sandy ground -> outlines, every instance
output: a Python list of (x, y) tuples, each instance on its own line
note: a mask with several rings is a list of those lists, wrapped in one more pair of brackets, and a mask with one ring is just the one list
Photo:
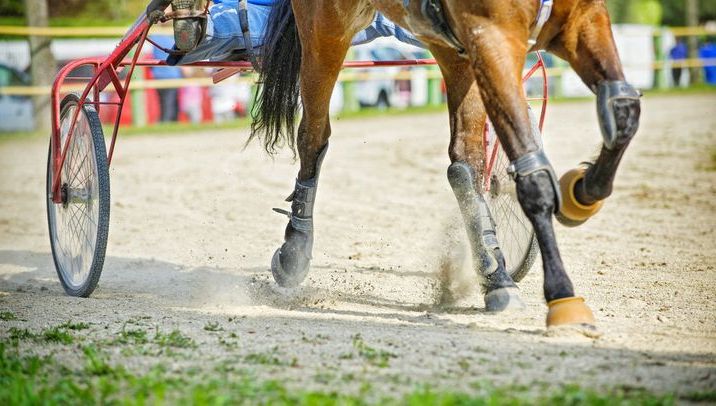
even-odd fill
[[(112, 211), (107, 258), (99, 288), (88, 300), (65, 296), (52, 266), (47, 233), (43, 191), (47, 145), (44, 139), (0, 141), (0, 308), (27, 321), (0, 321), (0, 337), (13, 326), (38, 330), (70, 320), (91, 323), (85, 339), (99, 340), (117, 335), (129, 320), (152, 329), (179, 329), (200, 344), (173, 367), (208, 367), (228, 362), (242, 364), (251, 353), (273, 353), (293, 366), (251, 366), (259, 373), (299, 387), (351, 390), (351, 382), (370, 382), (385, 393), (406, 390), (420, 383), (467, 390), (477, 381), (537, 388), (572, 383), (595, 389), (643, 388), (649, 391), (687, 393), (716, 389), (716, 181), (712, 155), (716, 145), (716, 93), (704, 95), (645, 98), (641, 130), (623, 165), (612, 197), (598, 216), (576, 230), (556, 226), (564, 260), (579, 293), (588, 299), (603, 335), (595, 340), (580, 336), (554, 337), (545, 336), (541, 260), (520, 285), (528, 308), (520, 313), (486, 315), (475, 281), (462, 301), (448, 307), (439, 305), (438, 263), (445, 250), (445, 228), (455, 217), (458, 209), (446, 180), (448, 131), (446, 114), (427, 114), (334, 122), (334, 138), (324, 165), (316, 214), (317, 231), (313, 269), (303, 287), (292, 292), (277, 288), (267, 266), (281, 240), (286, 218), (271, 211), (272, 207), (288, 208), (283, 200), (292, 189), (296, 166), (287, 153), (272, 161), (254, 145), (242, 151), (247, 132), (238, 130), (175, 136), (140, 136), (121, 139), (112, 169)], [(594, 154), (600, 139), (592, 102), (551, 105), (545, 135), (546, 148), (559, 174)], [(369, 365), (360, 357), (351, 357), (356, 333), (370, 346), (393, 353), (386, 368)], [(116, 350), (112, 360), (140, 369), (158, 360), (141, 355), (127, 356)], [(49, 347), (70, 362), (77, 357), (77, 347)], [(25, 344), (28, 352), (49, 352), (47, 346)], [(229, 333), (235, 333), (236, 346), (219, 345)], [(222, 332), (205, 331), (204, 326), (216, 322)]]

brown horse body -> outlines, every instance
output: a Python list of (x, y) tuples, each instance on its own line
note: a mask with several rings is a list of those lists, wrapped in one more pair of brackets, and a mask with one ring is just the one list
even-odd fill
[[(482, 130), (488, 115), (508, 157), (515, 165), (518, 198), (536, 233), (542, 254), (545, 276), (545, 297), (550, 306), (548, 325), (594, 325), (591, 313), (574, 291), (560, 258), (552, 225), (552, 216), (556, 211), (563, 222), (574, 224), (583, 222), (599, 208), (600, 202), (610, 194), (616, 168), (638, 125), (639, 103), (631, 88), (625, 84), (604, 0), (556, 0), (550, 17), (532, 46), (528, 44), (540, 7), (539, 0), (488, 0), (476, 1), (442, 0), (444, 17), (466, 53), (462, 57), (433, 27), (421, 10), (423, 0), (280, 0), (273, 10), (263, 54), (262, 88), (252, 135), (261, 137), (269, 151), (282, 142), (298, 148), (300, 164), (284, 245), (276, 252), (272, 264), (274, 276), (280, 285), (295, 286), (303, 280), (310, 264), (313, 236), (312, 213), (321, 161), (331, 133), (328, 110), (332, 91), (353, 36), (370, 24), (377, 10), (413, 33), (426, 44), (438, 62), (447, 86), (451, 139), (448, 153), (452, 162), (448, 175), (466, 222), (488, 309), (497, 311), (522, 305), (515, 285), (505, 271), (505, 265), (494, 235), (488, 208), (479, 192), (484, 158)], [(606, 111), (599, 118), (611, 122), (611, 142), (606, 142), (597, 161), (571, 177), (560, 211), (560, 195), (554, 174), (532, 133), (521, 77), (526, 54), (534, 49), (545, 49), (568, 61), (591, 90), (604, 93)], [(299, 88), (303, 114), (294, 143), (293, 118), (298, 109)]]

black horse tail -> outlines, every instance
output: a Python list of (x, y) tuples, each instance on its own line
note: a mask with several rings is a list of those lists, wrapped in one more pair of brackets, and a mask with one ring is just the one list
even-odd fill
[(299, 108), (299, 77), (302, 55), (302, 49), (290, 0), (278, 0), (273, 7), (269, 17), (265, 39), (260, 54), (259, 90), (256, 94), (251, 114), (253, 119), (249, 141), (255, 138), (261, 139), (267, 152), (272, 155), (283, 145), (288, 145), (295, 154), (295, 122)]

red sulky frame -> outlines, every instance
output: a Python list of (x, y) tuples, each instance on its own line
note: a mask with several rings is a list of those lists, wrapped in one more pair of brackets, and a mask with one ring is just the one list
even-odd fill
[[(93, 105), (99, 114), (102, 105), (111, 105), (117, 107), (111, 141), (108, 151), (108, 164), (111, 164), (123, 107), (128, 93), (132, 75), (137, 66), (150, 66), (154, 67), (167, 66), (164, 61), (154, 60), (138, 60), (145, 42), (149, 41), (148, 36), (151, 26), (146, 17), (142, 17), (131, 28), (114, 50), (106, 59), (90, 58), (78, 59), (67, 64), (59, 72), (51, 89), (52, 141), (53, 174), (51, 199), (56, 204), (62, 203), (60, 188), (61, 172), (73, 134), (78, 115), (86, 102)], [(65, 143), (61, 146), (60, 114), (61, 90), (70, 73), (82, 66), (92, 66), (94, 74), (89, 78), (71, 78), (90, 80), (81, 94), (78, 107), (74, 112)], [(343, 68), (356, 68), (437, 65), (435, 59), (416, 59), (395, 61), (349, 61), (344, 63)], [(222, 68), (214, 77), (215, 83), (239, 72), (252, 70), (251, 62), (197, 62), (184, 66)], [(542, 96), (527, 101), (542, 101), (539, 124), (541, 130), (544, 122), (548, 98), (548, 85), (545, 65), (541, 54), (537, 53), (537, 61), (523, 77), (524, 82), (540, 70), (543, 78)], [(487, 145), (489, 122), (485, 127), (485, 142), (486, 156), (490, 157), (486, 162), (485, 180), (489, 180), (497, 155), (499, 141), (490, 146)], [(110, 84), (119, 97), (117, 102), (101, 102), (100, 95)], [(126, 77), (123, 82), (119, 76), (123, 68), (129, 68)], [(131, 59), (125, 59), (134, 48), (135, 52)], [(91, 94), (92, 100), (86, 99)], [(489, 182), (484, 186), (489, 189)]]

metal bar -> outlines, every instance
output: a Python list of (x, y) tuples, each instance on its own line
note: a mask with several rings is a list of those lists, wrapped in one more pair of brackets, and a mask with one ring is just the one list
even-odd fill
[[(61, 195), (59, 192), (59, 186), (61, 175), (61, 168), (64, 162), (65, 156), (63, 149), (60, 145), (61, 141), (60, 126), (60, 102), (61, 88), (70, 73), (74, 70), (81, 66), (89, 64), (94, 65), (95, 59), (87, 58), (73, 61), (64, 66), (59, 72), (52, 86), (51, 96), (52, 132), (52, 145), (53, 171), (54, 177), (52, 181), (52, 200), (56, 203), (61, 203)], [(74, 121), (78, 117), (76, 111)], [(66, 141), (65, 147), (70, 144)], [(71, 138), (68, 133), (68, 141)]]
[(232, 76), (245, 70), (242, 68), (222, 68), (212, 75), (212, 80), (215, 85), (227, 79)]
[[(61, 151), (57, 151), (59, 158), (56, 164), (55, 179), (53, 179), (53, 201), (57, 203), (61, 203), (61, 197), (59, 192), (61, 176), (61, 169), (66, 158), (68, 148), (72, 139), (77, 118), (85, 103), (85, 100), (94, 86), (98, 87), (100, 91), (104, 89), (109, 82), (112, 82), (120, 95), (121, 84), (115, 70), (118, 63), (123, 61), (124, 57), (130, 52), (138, 40), (146, 36), (150, 26), (145, 17), (128, 33), (120, 44), (110, 55), (107, 59), (100, 63), (93, 78), (82, 93), (78, 105), (77, 111), (73, 114), (72, 121), (66, 140)], [(63, 69), (64, 74), (61, 80), (56, 80), (57, 89), (53, 89), (53, 97), (59, 99), (59, 85), (63, 82), (70, 70)], [(83, 62), (98, 63), (96, 58), (67, 64), (75, 67), (80, 66)], [(106, 77), (108, 74), (110, 81), (105, 83), (106, 78), (100, 83), (100, 78)], [(56, 124), (58, 137), (59, 135), (59, 118)]]
[(147, 37), (150, 28), (148, 25), (144, 30), (140, 39), (137, 43), (137, 47), (126, 77), (124, 87), (124, 94), (120, 96), (120, 102), (115, 121), (110, 147), (108, 154), (108, 166), (111, 165), (117, 138), (119, 127), (124, 105), (126, 100), (127, 91), (131, 82), (131, 79), (137, 64), (138, 59), (141, 54), (142, 49)]
[[(436, 59), (412, 59), (410, 60), (384, 61), (348, 61), (343, 63), (343, 68), (359, 68), (382, 67), (411, 66), (416, 66), (437, 65)], [(201, 61), (188, 64), (184, 64), (181, 66), (194, 67), (233, 68), (244, 68), (248, 70), (253, 70), (252, 63), (243, 61)], [(150, 66), (154, 67), (169, 66), (164, 60), (148, 59), (147, 60), (137, 61), (137, 66)], [(118, 63), (118, 66), (128, 66), (132, 64), (131, 60), (124, 60)]]
[[(100, 108), (102, 104), (100, 101), (100, 95), (101, 91), (97, 85), (96, 82), (93, 88), (94, 91), (93, 100), (98, 116), (99, 116), (101, 112), (101, 108)], [(93, 71), (95, 75), (97, 71), (99, 67), (99, 66), (100, 65), (96, 64)]]

